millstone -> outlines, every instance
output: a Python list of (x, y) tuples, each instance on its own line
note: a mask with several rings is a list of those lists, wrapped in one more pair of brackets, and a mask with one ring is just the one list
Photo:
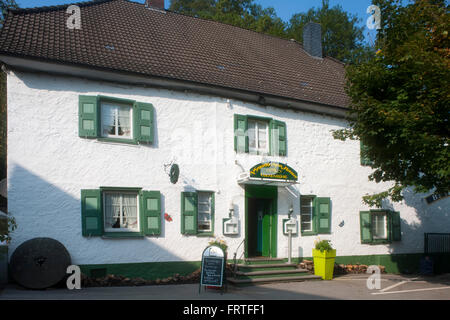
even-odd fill
[(26, 288), (35, 289), (42, 289), (50, 287), (61, 281), (66, 275), (67, 268), (71, 263), (70, 255), (64, 246), (59, 241), (49, 238), (35, 238), (24, 242), (16, 249), (11, 257), (10, 264), (11, 275), (15, 281)]

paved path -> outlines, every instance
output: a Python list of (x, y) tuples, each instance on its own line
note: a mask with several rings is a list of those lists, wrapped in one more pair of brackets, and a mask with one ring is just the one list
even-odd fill
[(109, 300), (113, 299), (122, 300), (126, 299), (139, 300), (301, 300), (332, 299), (355, 300), (399, 300), (417, 300), (450, 300), (450, 275), (427, 277), (388, 275), (382, 275), (381, 289), (369, 290), (366, 285), (367, 275), (344, 275), (329, 281), (316, 281), (270, 284), (246, 287), (234, 287), (230, 285), (227, 293), (222, 295), (214, 290), (208, 290), (198, 295), (198, 285), (193, 284), (185, 285), (172, 285), (132, 287), (83, 288), (79, 290), (56, 289), (38, 290), (27, 290), (15, 285), (11, 285), (0, 291), (0, 300)]

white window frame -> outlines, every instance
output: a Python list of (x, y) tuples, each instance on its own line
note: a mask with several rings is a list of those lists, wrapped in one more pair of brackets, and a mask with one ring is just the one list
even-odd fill
[[(249, 126), (250, 122), (256, 123), (255, 124), (255, 145), (258, 147), (254, 148), (250, 147), (250, 137), (249, 140), (249, 153), (258, 154), (268, 155), (269, 153), (269, 146), (270, 142), (269, 137), (269, 122), (264, 121), (250, 118), (249, 117), (247, 126)], [(259, 147), (259, 126), (263, 124), (266, 128), (266, 146), (264, 149)]]
[[(372, 238), (376, 240), (387, 240), (388, 238), (388, 215), (386, 211), (383, 211), (379, 212), (373, 212), (371, 213), (372, 225)], [(378, 220), (379, 219), (375, 218), (379, 216), (384, 216), (384, 237), (379, 237), (381, 236), (376, 235), (377, 226), (376, 224)]]
[[(140, 202), (139, 193), (137, 192), (123, 191), (104, 191), (102, 194), (103, 205), (103, 209), (104, 227), (105, 232), (140, 232), (140, 210), (139, 212)], [(116, 195), (131, 194), (136, 196), (137, 227), (135, 228), (108, 228), (106, 225), (106, 199), (105, 195), (108, 194), (114, 194)], [(120, 209), (121, 219), (121, 223), (122, 225), (123, 217), (123, 212), (122, 207), (123, 197), (121, 195)]]
[[(213, 216), (212, 215), (213, 208), (212, 207), (212, 202), (213, 192), (203, 191), (197, 191), (197, 232), (200, 233), (211, 233), (212, 231)], [(207, 215), (209, 215), (209, 225), (209, 229), (207, 230), (202, 229), (202, 230), (199, 229), (200, 219), (200, 215), (201, 213)], [(200, 195), (207, 195), (209, 200), (209, 202), (203, 202), (205, 203), (200, 202)], [(209, 207), (209, 210), (205, 211), (201, 211), (200, 209), (201, 205), (205, 205), (206, 203)]]
[[(301, 196), (300, 203), (300, 219), (301, 231), (304, 232), (312, 232), (314, 231), (313, 220), (313, 207), (314, 197), (310, 196)], [(310, 218), (310, 229), (307, 230), (303, 229), (303, 216), (309, 216)], [(308, 206), (304, 206), (302, 203), (302, 199), (303, 200), (306, 199), (310, 201), (310, 205)], [(306, 214), (302, 213), (302, 208), (306, 208), (307, 207), (309, 208), (309, 214)]]
[[(106, 102), (101, 102), (100, 108), (101, 130), (101, 137), (108, 138), (122, 139), (131, 140), (133, 139), (133, 134), (134, 130), (133, 125), (133, 106), (131, 105), (105, 101)], [(129, 136), (121, 135), (123, 136), (118, 135), (118, 109), (116, 109), (116, 120), (114, 125), (115, 127), (115, 133), (114, 135), (110, 134), (104, 134), (103, 130), (104, 126), (104, 110), (103, 112), (104, 107), (125, 107), (130, 109), (130, 134)]]

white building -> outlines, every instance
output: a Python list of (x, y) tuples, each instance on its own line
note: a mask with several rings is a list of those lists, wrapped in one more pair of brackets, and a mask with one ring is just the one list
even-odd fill
[[(334, 140), (330, 131), (347, 127), (344, 64), (308, 50), (309, 46), (210, 21), (194, 18), (123, 0), (80, 4), (81, 29), (68, 29), (66, 6), (13, 11), (7, 18), (0, 37), (0, 58), (8, 70), (8, 209), (18, 222), (9, 253), (26, 240), (43, 236), (57, 239), (68, 249), (74, 263), (87, 269), (152, 277), (148, 270), (158, 274), (159, 267), (190, 271), (210, 241), (220, 236), (229, 245), (228, 256), (288, 258), (288, 237), (283, 231), (283, 224), (291, 211), (299, 231), (292, 239), (293, 259), (311, 257), (315, 239), (330, 239), (341, 263), (383, 264), (392, 272), (414, 267), (423, 250), (425, 232), (450, 232), (449, 198), (427, 203), (427, 195), (406, 194), (402, 203), (387, 203), (381, 211), (372, 211), (361, 202), (364, 195), (384, 190), (391, 185), (369, 182), (370, 166), (361, 165), (360, 142)], [(175, 184), (169, 180), (171, 164), (177, 164), (181, 174)], [(320, 44), (312, 29), (312, 49)], [(236, 230), (226, 224), (237, 221)]]

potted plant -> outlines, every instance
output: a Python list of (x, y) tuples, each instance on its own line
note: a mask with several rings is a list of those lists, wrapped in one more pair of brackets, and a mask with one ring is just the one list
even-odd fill
[(315, 241), (315, 249), (313, 249), (314, 271), (315, 275), (321, 276), (325, 280), (330, 280), (333, 278), (334, 264), (335, 264), (336, 250), (332, 248), (329, 240), (322, 240), (321, 242), (319, 238), (319, 241)]

